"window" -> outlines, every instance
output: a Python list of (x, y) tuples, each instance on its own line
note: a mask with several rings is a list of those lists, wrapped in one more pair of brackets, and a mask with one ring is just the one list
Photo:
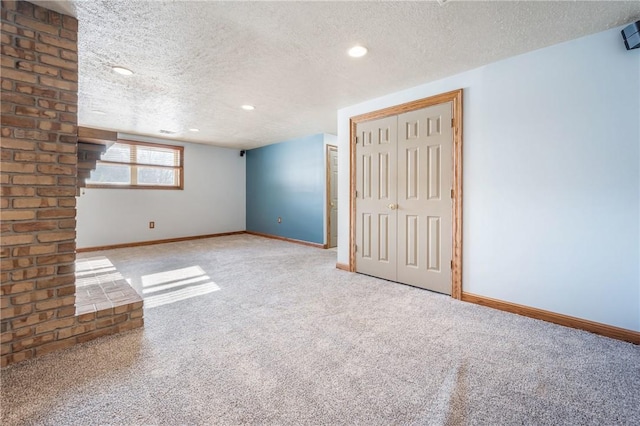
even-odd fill
[(145, 143), (122, 140), (118, 140), (101, 155), (101, 159), (97, 161), (96, 167), (87, 183), (87, 187), (100, 188), (174, 189), (183, 189), (183, 147)]

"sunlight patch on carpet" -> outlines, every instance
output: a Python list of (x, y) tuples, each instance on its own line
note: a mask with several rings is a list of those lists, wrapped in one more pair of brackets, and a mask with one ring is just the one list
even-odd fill
[(220, 287), (214, 282), (210, 278), (201, 267), (197, 266), (183, 268), (141, 276), (145, 304), (145, 308), (152, 308), (211, 293), (220, 290)]

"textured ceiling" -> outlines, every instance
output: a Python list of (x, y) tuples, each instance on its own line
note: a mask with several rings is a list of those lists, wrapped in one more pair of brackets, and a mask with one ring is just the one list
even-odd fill
[[(79, 19), (79, 125), (161, 137), (160, 129), (175, 131), (173, 139), (240, 148), (249, 148), (321, 132), (336, 133), (336, 109), (468, 70), (494, 61), (631, 22), (640, 18), (640, 2), (576, 2), (572, 1), (466, 2), (452, 0), (440, 6), (437, 1), (413, 2), (235, 2), (78, 0), (74, 1), (33, 1), (46, 7), (74, 15)], [(355, 43), (368, 47), (370, 53), (362, 59), (349, 58), (345, 51)], [(135, 74), (126, 78), (113, 72), (111, 67), (117, 65), (131, 69)], [(239, 108), (244, 104), (256, 105), (250, 113)], [(189, 132), (190, 127), (201, 129), (198, 133)]]

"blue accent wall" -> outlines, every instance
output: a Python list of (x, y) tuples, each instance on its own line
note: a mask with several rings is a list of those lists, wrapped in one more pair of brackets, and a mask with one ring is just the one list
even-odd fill
[[(313, 135), (246, 151), (246, 230), (251, 231), (322, 244), (324, 240), (323, 232), (325, 185), (324, 134)], [(282, 217), (282, 223), (277, 222), (278, 217)]]

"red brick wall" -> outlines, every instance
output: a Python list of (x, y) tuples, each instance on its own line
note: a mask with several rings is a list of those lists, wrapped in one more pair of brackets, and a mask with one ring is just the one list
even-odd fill
[(1, 155), (0, 172), (2, 188), (1, 211), (1, 361), (2, 367), (69, 344), (56, 341), (68, 337), (63, 330), (75, 324), (75, 286), (74, 267), (75, 257), (77, 133), (77, 20), (26, 2), (2, 1), (1, 59)]

